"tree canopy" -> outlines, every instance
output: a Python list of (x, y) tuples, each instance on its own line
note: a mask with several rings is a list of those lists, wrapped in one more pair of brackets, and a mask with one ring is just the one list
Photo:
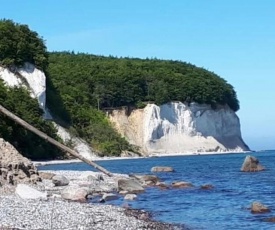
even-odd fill
[(45, 70), (48, 64), (47, 57), (47, 51), (43, 39), (39, 37), (37, 33), (29, 29), (30, 28), (26, 25), (15, 23), (11, 20), (2, 19), (4, 20), (0, 20), (0, 65), (8, 67), (15, 66), (20, 66), (27, 62), (35, 64), (39, 69)]
[(131, 106), (137, 106), (146, 101), (151, 101), (157, 104), (162, 104), (171, 101), (180, 101), (188, 103), (193, 102), (211, 104), (214, 108), (218, 105), (227, 105), (236, 112), (239, 108), (239, 103), (234, 88), (223, 79), (214, 73), (185, 62), (167, 60), (122, 58), (106, 57), (84, 54), (78, 54), (66, 52), (55, 52), (49, 54), (49, 73), (55, 87), (59, 90), (64, 102), (69, 110), (72, 104), (88, 105), (93, 107), (102, 109), (108, 107)]

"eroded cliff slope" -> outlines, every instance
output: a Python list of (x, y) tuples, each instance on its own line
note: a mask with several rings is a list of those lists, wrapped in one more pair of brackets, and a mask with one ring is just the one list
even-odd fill
[(203, 152), (228, 152), (234, 151), (236, 152), (249, 150), (249, 148), (244, 142), (241, 135), (239, 117), (229, 108), (224, 106), (214, 110), (208, 105), (201, 105), (193, 102), (189, 106), (180, 102), (173, 102), (158, 106), (154, 104), (149, 104), (143, 109), (137, 109), (130, 112), (129, 116), (126, 110), (113, 110), (109, 115), (110, 120), (112, 121), (119, 132), (132, 144), (139, 146), (144, 154), (163, 153), (180, 153)]

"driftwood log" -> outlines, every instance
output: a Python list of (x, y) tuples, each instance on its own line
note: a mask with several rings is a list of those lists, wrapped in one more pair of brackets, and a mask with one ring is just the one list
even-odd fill
[(112, 175), (112, 173), (107, 170), (94, 162), (85, 158), (82, 156), (77, 152), (64, 145), (40, 131), (17, 116), (2, 106), (0, 104), (0, 112), (2, 113), (11, 119), (25, 128), (30, 131), (36, 134), (45, 140), (54, 145), (63, 151), (66, 152), (71, 155), (92, 166), (96, 169), (111, 177)]

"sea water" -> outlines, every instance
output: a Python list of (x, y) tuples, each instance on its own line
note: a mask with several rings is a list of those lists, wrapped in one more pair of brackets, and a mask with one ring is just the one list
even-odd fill
[[(132, 207), (152, 212), (155, 219), (166, 222), (186, 225), (189, 229), (208, 229), (212, 230), (231, 229), (275, 229), (275, 223), (270, 223), (263, 221), (266, 218), (275, 216), (275, 151), (262, 151), (264, 152), (246, 153), (240, 153), (217, 155), (172, 156), (168, 157), (156, 157), (152, 158), (98, 161), (97, 163), (114, 173), (131, 173), (150, 174), (150, 169), (154, 166), (172, 166), (176, 171), (172, 173), (157, 173), (163, 182), (170, 184), (175, 181), (184, 181), (191, 182), (194, 186), (194, 188), (161, 190), (157, 188), (147, 188), (145, 193), (139, 194), (137, 200), (128, 202)], [(258, 158), (260, 162), (266, 169), (265, 171), (252, 173), (245, 173), (240, 171), (241, 167), (246, 155), (252, 155)], [(50, 165), (41, 167), (41, 169), (58, 170), (94, 170), (85, 163), (72, 163), (74, 164)], [(261, 214), (252, 214), (249, 209), (253, 201), (259, 201), (271, 209), (271, 213)], [(208, 190), (204, 190), (199, 187), (205, 184), (211, 184), (215, 188)], [(125, 203), (122, 198), (116, 201), (112, 201), (111, 204), (120, 205)]]

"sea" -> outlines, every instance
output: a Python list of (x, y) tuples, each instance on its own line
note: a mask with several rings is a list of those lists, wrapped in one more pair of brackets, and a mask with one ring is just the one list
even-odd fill
[[(175, 189), (161, 190), (157, 188), (147, 188), (145, 193), (139, 194), (137, 200), (128, 202), (131, 207), (144, 210), (151, 212), (155, 220), (177, 224), (184, 224), (188, 229), (231, 230), (236, 229), (275, 230), (275, 223), (266, 222), (265, 219), (271, 217), (275, 217), (275, 150), (268, 151), (241, 153), (217, 154), (206, 155), (176, 156), (157, 157), (134, 159), (112, 160), (97, 161), (97, 163), (113, 173), (138, 174), (150, 174), (151, 167), (158, 166), (169, 166), (174, 168), (176, 172), (170, 173), (157, 173), (157, 176), (165, 183), (170, 184), (175, 181), (184, 181), (193, 183), (194, 187), (185, 189)], [(266, 169), (265, 171), (250, 173), (241, 172), (240, 169), (244, 160), (247, 155), (255, 156)], [(90, 170), (95, 171), (92, 167), (84, 163), (73, 163), (71, 164), (64, 164), (40, 166), (39, 169), (48, 170), (77, 170), (86, 171)], [(260, 214), (252, 214), (249, 209), (253, 201), (258, 201), (272, 209), (270, 213)], [(125, 200), (121, 199), (106, 203), (120, 206), (125, 204)], [(212, 184), (214, 189), (204, 190), (199, 187), (206, 184)]]

